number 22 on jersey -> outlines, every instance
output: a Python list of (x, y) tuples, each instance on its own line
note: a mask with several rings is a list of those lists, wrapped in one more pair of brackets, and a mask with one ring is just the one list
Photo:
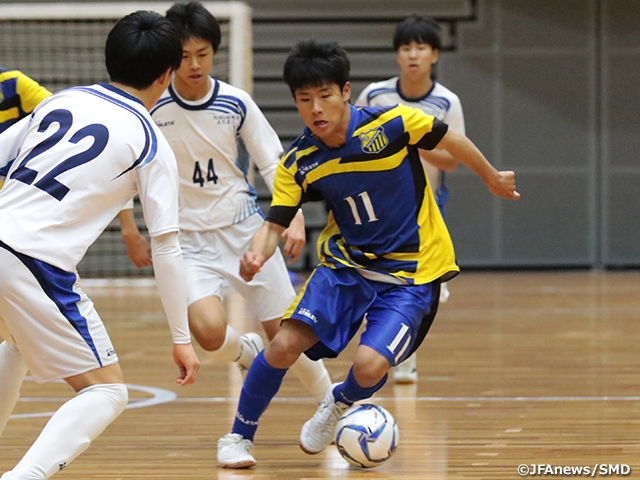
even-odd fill
[[(33, 185), (60, 201), (66, 196), (70, 189), (55, 178), (61, 174), (69, 170), (80, 166), (96, 158), (104, 151), (109, 139), (109, 130), (102, 124), (90, 124), (81, 128), (72, 135), (68, 142), (75, 144), (88, 137), (94, 138), (93, 144), (87, 149), (77, 154), (73, 155), (58, 163), (47, 173), (43, 176)], [(11, 175), (9, 179), (14, 179), (31, 186), (40, 172), (27, 167), (28, 163), (36, 157), (41, 155), (56, 146), (73, 126), (73, 117), (70, 111), (65, 109), (56, 109), (47, 114), (42, 120), (37, 131), (43, 133), (52, 125), (57, 123), (58, 127), (56, 131), (33, 148)]]

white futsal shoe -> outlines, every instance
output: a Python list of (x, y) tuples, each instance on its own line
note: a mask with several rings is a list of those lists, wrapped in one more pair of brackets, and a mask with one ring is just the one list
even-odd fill
[(250, 332), (239, 337), (242, 348), (240, 356), (236, 361), (236, 362), (240, 369), (243, 376), (243, 378), (246, 374), (256, 356), (265, 348), (261, 337), (256, 333)]
[(447, 283), (442, 283), (441, 286), (439, 298), (439, 303), (442, 304), (447, 302), (450, 296), (450, 292), (448, 288)]
[(393, 379), (396, 384), (413, 384), (417, 383), (418, 379), (417, 364), (417, 355), (415, 352), (399, 365), (393, 368)]
[(243, 469), (255, 466), (256, 461), (249, 451), (253, 446), (253, 442), (244, 438), (238, 434), (229, 433), (218, 440), (217, 462), (224, 468), (235, 469)]
[(339, 383), (334, 383), (329, 388), (326, 393), (324, 398), (313, 417), (304, 424), (301, 431), (299, 443), (301, 448), (305, 453), (312, 454), (318, 454), (334, 441), (336, 425), (341, 416), (350, 406), (334, 399), (333, 390)]

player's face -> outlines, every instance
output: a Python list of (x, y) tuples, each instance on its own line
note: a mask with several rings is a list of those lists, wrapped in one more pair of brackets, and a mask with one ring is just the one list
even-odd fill
[(325, 84), (319, 87), (307, 86), (297, 89), (294, 93), (295, 104), (303, 121), (315, 136), (324, 142), (327, 146), (334, 147), (340, 146), (345, 143), (350, 117), (349, 101), (351, 92), (351, 85), (347, 82), (341, 91), (337, 84)]
[(174, 84), (179, 94), (188, 100), (197, 100), (205, 96), (208, 92), (210, 87), (209, 76), (213, 66), (214, 51), (210, 42), (201, 38), (191, 37), (183, 43), (183, 55), (181, 64), (179, 68), (175, 73), (175, 77)]
[(430, 77), (432, 66), (437, 62), (439, 53), (438, 49), (433, 49), (429, 44), (412, 41), (411, 43), (400, 46), (396, 53), (397, 62), (400, 66), (402, 77), (412, 79), (421, 79)]

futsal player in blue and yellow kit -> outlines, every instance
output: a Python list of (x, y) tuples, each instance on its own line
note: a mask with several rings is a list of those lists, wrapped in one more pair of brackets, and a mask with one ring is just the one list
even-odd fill
[[(17, 70), (5, 68), (0, 66), (0, 133), (32, 112), (35, 107), (43, 100), (52, 94), (51, 92), (23, 73)], [(2, 188), (4, 177), (7, 173), (0, 170), (0, 188)]]
[(35, 107), (43, 100), (52, 94), (51, 92), (23, 73), (17, 70), (0, 67), (0, 133), (12, 125), (32, 112)]
[(369, 398), (386, 383), (388, 370), (401, 362), (420, 346), (437, 312), (440, 284), (458, 274), (453, 247), (417, 150), (442, 148), (478, 174), (493, 194), (508, 199), (517, 199), (514, 172), (498, 172), (466, 136), (448, 130), (447, 125), (417, 109), (399, 105), (387, 107), (355, 107), (350, 105), (349, 60), (337, 43), (299, 42), (284, 64), (284, 76), (306, 128), (282, 157), (276, 173), (272, 204), (263, 227), (253, 236), (250, 248), (241, 261), (239, 274), (249, 282), (275, 250), (281, 235), (303, 202), (323, 199), (330, 208), (328, 224), (318, 240), (319, 263), (283, 318), (282, 327), (268, 347), (254, 359), (243, 386), (232, 432), (218, 441), (218, 461), (225, 468), (247, 468), (256, 464), (250, 450), (259, 419), (278, 390), (288, 368), (303, 353), (313, 359), (337, 356), (356, 334), (366, 314), (366, 325), (346, 380), (331, 386), (314, 416), (301, 427), (300, 446), (305, 453), (317, 454), (331, 443), (338, 418), (352, 403)]

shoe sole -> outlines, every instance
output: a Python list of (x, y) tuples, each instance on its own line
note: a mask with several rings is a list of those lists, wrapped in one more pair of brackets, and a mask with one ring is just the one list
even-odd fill
[(311, 455), (315, 455), (320, 453), (325, 449), (323, 449), (319, 451), (311, 451), (305, 448), (302, 444), (303, 443), (299, 443), (299, 445), (302, 451), (307, 454)]
[(222, 465), (223, 468), (230, 469), (246, 469), (255, 466), (256, 462), (255, 461), (245, 460), (247, 461), (236, 462), (238, 463)]
[(394, 379), (394, 383), (403, 385), (416, 384), (417, 382), (417, 380), (406, 378), (403, 378), (399, 379)]

